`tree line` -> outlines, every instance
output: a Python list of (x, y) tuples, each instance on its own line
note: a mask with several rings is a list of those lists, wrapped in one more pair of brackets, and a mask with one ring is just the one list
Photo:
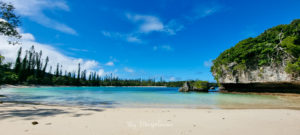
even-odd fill
[(79, 62), (77, 72), (74, 71), (72, 72), (64, 70), (63, 69), (61, 64), (57, 63), (55, 69), (49, 65), (49, 57), (46, 57), (46, 59), (42, 59), (42, 51), (35, 51), (34, 45), (28, 50), (26, 50), (23, 59), (22, 56), (22, 46), (18, 51), (14, 66), (12, 63), (3, 63), (4, 58), (5, 57), (1, 56), (0, 61), (0, 84), (11, 84), (34, 85), (57, 85), (80, 86), (158, 86), (179, 87), (183, 85), (184, 81), (167, 82), (162, 79), (158, 80), (152, 79), (122, 79), (111, 74), (109, 75), (101, 76), (96, 72), (92, 72), (88, 73), (86, 70), (82, 70)]

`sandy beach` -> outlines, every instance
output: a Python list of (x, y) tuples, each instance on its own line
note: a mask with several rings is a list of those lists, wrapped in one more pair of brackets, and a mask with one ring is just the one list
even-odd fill
[(149, 1), (145, 0), (134, 1), (116, 0), (101, 1), (97, 0), (83, 1), (77, 0), (0, 0), (0, 135), (300, 135), (300, 0), (292, 0), (288, 1), (276, 0), (269, 1), (247, 0), (228, 1), (224, 0), (193, 0), (189, 1), (153, 0)]
[[(198, 109), (176, 108), (105, 108), (83, 107), (70, 107), (58, 106), (36, 105), (25, 104), (3, 103), (0, 106), (0, 126), (1, 134), (10, 135), (71, 135), (80, 135), (84, 134), (89, 135), (103, 134), (116, 135), (151, 135), (155, 134), (162, 135), (168, 134), (179, 135), (197, 135), (201, 134), (212, 135), (217, 135), (221, 134), (226, 135), (277, 135), (298, 135), (300, 132), (300, 110), (278, 109)], [(31, 123), (35, 121), (39, 123), (36, 126)]]

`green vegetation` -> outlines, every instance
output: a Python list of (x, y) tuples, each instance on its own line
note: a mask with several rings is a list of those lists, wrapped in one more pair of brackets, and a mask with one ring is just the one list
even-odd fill
[[(99, 76), (96, 72), (87, 73), (87, 71), (81, 69), (80, 63), (78, 64), (78, 68), (77, 72), (62, 71), (62, 66), (58, 63), (53, 74), (51, 65), (48, 69), (49, 58), (47, 56), (45, 60), (42, 59), (42, 51), (36, 52), (33, 45), (30, 50), (26, 50), (26, 55), (22, 58), (22, 48), (19, 49), (17, 56), (16, 61), (14, 65), (10, 63), (4, 63), (2, 62), (5, 57), (1, 56), (0, 63), (0, 84), (11, 84), (34, 85), (56, 85), (79, 86), (157, 86), (180, 87), (183, 85), (183, 81), (166, 82), (162, 78), (158, 81), (154, 79), (122, 79), (115, 77), (111, 74), (103, 77)], [(47, 71), (45, 70), (50, 69)]]
[(194, 88), (201, 89), (209, 89), (209, 82), (207, 81), (196, 81), (191, 84)]
[(171, 81), (173, 82), (169, 82), (165, 85), (168, 87), (182, 87), (186, 81)]
[[(0, 35), (9, 36), (7, 37), (16, 38), (21, 38), (21, 37), (16, 28), (20, 25), (19, 17), (15, 15), (14, 10), (15, 9), (13, 5), (4, 3), (0, 1)], [(15, 73), (11, 72), (11, 68), (10, 70), (11, 65), (10, 63), (6, 64), (3, 63), (4, 57), (0, 55), (0, 83), (4, 81), (4, 80), (8, 83), (15, 83), (17, 82), (19, 78)], [(16, 41), (9, 41), (10, 44), (15, 44), (18, 42)]]
[(289, 62), (285, 70), (286, 72), (290, 74), (294, 74), (299, 75), (300, 73), (300, 58), (298, 58), (298, 60), (294, 63)]
[(223, 71), (225, 70), (230, 71), (233, 75), (237, 74), (241, 71), (247, 70), (258, 69), (262, 66), (279, 66), (283, 65), (283, 61), (288, 63), (286, 67), (286, 72), (290, 74), (294, 77), (300, 77), (300, 19), (296, 19), (291, 24), (283, 25), (279, 25), (267, 30), (260, 35), (254, 38), (249, 38), (241, 41), (233, 47), (221, 53), (219, 57), (213, 61), (213, 65), (211, 68), (211, 72), (213, 72), (217, 81), (223, 76)]
[[(209, 81), (194, 80), (190, 80), (188, 81), (191, 86), (198, 89), (208, 89), (210, 87), (218, 87), (217, 83), (207, 82)], [(166, 86), (169, 87), (182, 87), (186, 81), (175, 81), (171, 82), (167, 82)]]
[[(8, 36), (12, 38), (17, 38), (17, 39), (21, 38), (21, 36), (18, 32), (16, 28), (21, 24), (21, 23), (18, 16), (16, 15), (15, 15), (14, 11), (15, 9), (13, 5), (5, 3), (0, 1), (0, 19), (1, 17), (0, 24), (0, 35), (3, 35)], [(18, 42), (14, 40), (8, 42), (12, 44), (17, 44)]]

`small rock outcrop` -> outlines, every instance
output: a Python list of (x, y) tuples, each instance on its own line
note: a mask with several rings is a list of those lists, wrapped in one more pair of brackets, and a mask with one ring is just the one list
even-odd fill
[(180, 89), (179, 87), (179, 92), (193, 92), (191, 91), (196, 92), (208, 92), (209, 88), (209, 86), (208, 88), (209, 83), (205, 81), (197, 81), (195, 82), (185, 82), (183, 86)]
[(189, 82), (185, 82), (183, 86), (179, 88), (179, 92), (187, 92), (191, 91), (191, 88)]

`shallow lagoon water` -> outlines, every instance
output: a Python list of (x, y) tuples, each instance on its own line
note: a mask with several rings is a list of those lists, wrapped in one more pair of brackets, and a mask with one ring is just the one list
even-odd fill
[(178, 92), (178, 88), (160, 87), (41, 87), (39, 88), (8, 88), (0, 90), (0, 95), (5, 95), (7, 98), (1, 98), (0, 100), (8, 102), (24, 102), (42, 104), (58, 105), (83, 106), (117, 107), (176, 107), (199, 108), (274, 108), (300, 108), (300, 102), (296, 102), (279, 96), (270, 95), (248, 94), (237, 94), (213, 92), (207, 93), (198, 93), (194, 92), (188, 93), (184, 93)]

